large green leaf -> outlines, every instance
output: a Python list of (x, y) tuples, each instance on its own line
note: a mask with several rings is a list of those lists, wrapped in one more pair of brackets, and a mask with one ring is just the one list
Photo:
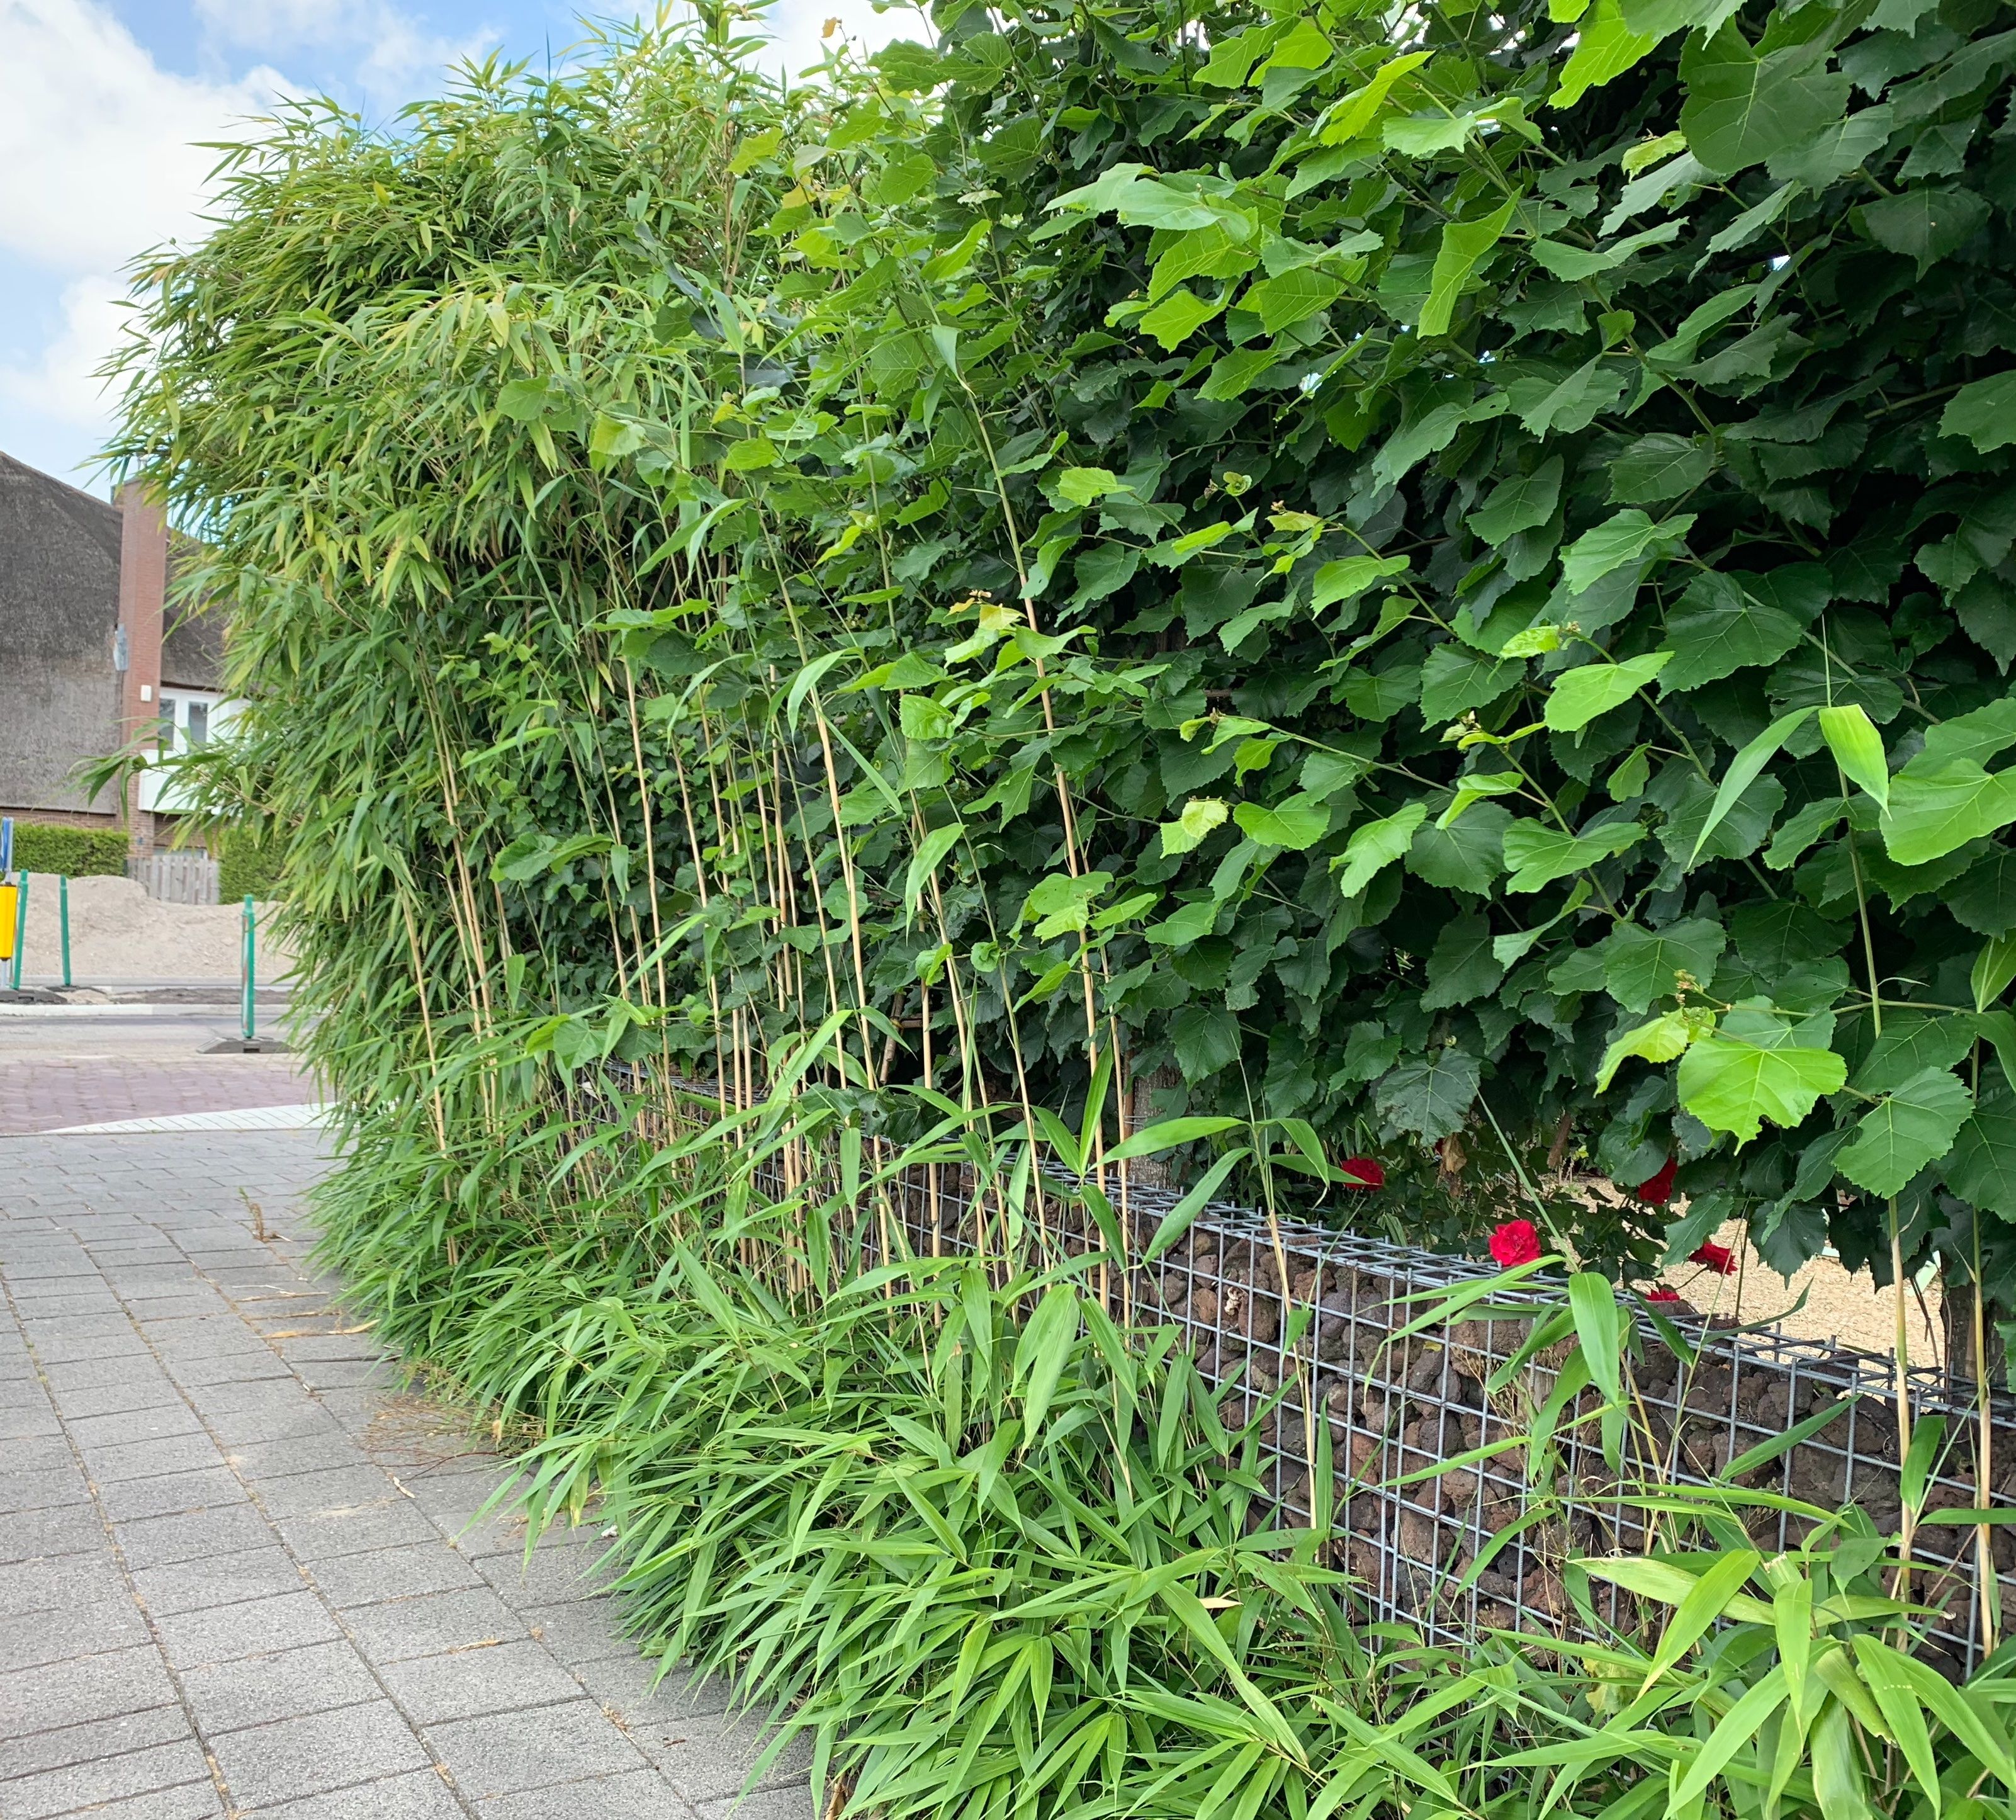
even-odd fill
[(1399, 1128), (1431, 1141), (1463, 1128), (1480, 1084), (1477, 1059), (1461, 1049), (1440, 1050), (1427, 1057), (1404, 1061), (1389, 1072), (1378, 1083), (1376, 1097), (1380, 1111)]
[(1427, 814), (1426, 803), (1415, 800), (1390, 815), (1355, 828), (1343, 853), (1335, 863), (1340, 891), (1347, 899), (1358, 896), (1381, 869), (1406, 855)]
[(1503, 852), (1507, 867), (1513, 873), (1507, 889), (1520, 893), (1537, 891), (1558, 879), (1577, 873), (1628, 849), (1643, 838), (1646, 830), (1636, 820), (1609, 824), (1575, 836), (1530, 819), (1521, 818), (1509, 823), (1503, 837)]
[(1967, 242), (1988, 220), (1990, 209), (1985, 200), (1969, 189), (1917, 186), (1865, 205), (1856, 213), (1870, 238), (1888, 250), (1914, 259), (1921, 273)]
[(1966, 438), (1980, 452), (1989, 452), (2016, 442), (2016, 369), (1966, 384), (1948, 401), (1940, 418), (1939, 428), (1942, 434)]
[(1974, 1206), (2016, 1221), (2016, 1097), (2006, 1091), (1983, 1101), (1957, 1133), (1944, 1169), (1945, 1181), (1954, 1193)]
[(1431, 273), (1428, 298), (1417, 327), (1424, 338), (1447, 333), (1457, 296), (1472, 273), (1496, 247), (1511, 220), (1516, 204), (1509, 201), (1496, 211), (1469, 221), (1451, 221), (1444, 226)]
[(1708, 171), (1726, 178), (1805, 143), (1843, 111), (1851, 89), (1847, 75), (1827, 70), (1820, 45), (1800, 43), (1760, 57), (1733, 20), (1707, 40), (1691, 41), (1681, 59), (1681, 75), (1687, 93), (1679, 115), (1690, 150)]
[(1549, 694), (1543, 715), (1545, 723), (1556, 731), (1576, 733), (1599, 716), (1622, 705), (1658, 676), (1675, 655), (1672, 651), (1658, 651), (1613, 663), (1585, 665), (1560, 675)]
[(1803, 1122), (1822, 1096), (1838, 1091), (1845, 1081), (1845, 1062), (1823, 1043), (1824, 1022), (1795, 1023), (1763, 1008), (1739, 1007), (1725, 1020), (1721, 1029), (1695, 1042), (1682, 1058), (1676, 1084), (1682, 1105), (1712, 1130), (1733, 1133), (1741, 1143), (1755, 1139), (1765, 1120), (1787, 1128)]
[(1470, 514), (1467, 523), (1486, 545), (1501, 545), (1515, 534), (1546, 524), (1555, 511), (1564, 470), (1562, 458), (1557, 456), (1543, 462), (1530, 474), (1509, 476), (1498, 483), (1481, 506)]
[(1687, 692), (1744, 669), (1773, 664), (1798, 645), (1803, 633), (1800, 623), (1790, 614), (1748, 594), (1733, 576), (1707, 570), (1690, 582), (1667, 617), (1665, 639), (1676, 654), (1659, 679), (1663, 692)]
[(1974, 1108), (1973, 1095), (1963, 1082), (1946, 1069), (1928, 1068), (1883, 1097), (1858, 1123), (1853, 1140), (1837, 1155), (1836, 1166), (1841, 1173), (1873, 1195), (1885, 1197), (1898, 1195), (1922, 1169), (1946, 1155)]
[(1571, 593), (1585, 593), (1604, 575), (1637, 561), (1649, 553), (1670, 546), (1683, 539), (1694, 521), (1691, 514), (1658, 522), (1637, 508), (1627, 508), (1582, 535), (1563, 553), (1563, 582)]
[(1240, 1033), (1237, 1018), (1226, 1007), (1192, 1004), (1179, 1008), (1171, 1025), (1172, 1043), (1178, 1065), (1186, 1082), (1201, 1082), (1229, 1065), (1240, 1054)]
[(1605, 981), (1612, 996), (1629, 1011), (1643, 1011), (1655, 1000), (1671, 995), (1679, 976), (1685, 973), (1704, 989), (1712, 979), (1717, 962), (1726, 944), (1726, 935), (1720, 923), (1697, 917), (1653, 930), (1633, 922), (1618, 925), (1600, 946)]
[(1715, 465), (1714, 449), (1705, 437), (1683, 437), (1663, 431), (1639, 437), (1611, 461), (1609, 468), (1609, 497), (1614, 502), (1642, 505), (1657, 503), (1684, 495), (1705, 481)]
[(2016, 820), (2016, 773), (1989, 773), (1980, 764), (1965, 760), (1953, 760), (1921, 768), (1916, 760), (1891, 780), (1889, 808), (1881, 820), (1883, 838), (1890, 858), (1899, 865), (1917, 865), (1934, 860)]

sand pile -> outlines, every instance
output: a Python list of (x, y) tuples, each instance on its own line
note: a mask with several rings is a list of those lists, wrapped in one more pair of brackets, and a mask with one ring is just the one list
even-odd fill
[[(237, 983), (241, 978), (243, 906), (193, 906), (156, 900), (132, 879), (100, 876), (71, 879), (69, 899), (73, 982), (81, 987), (112, 980)], [(31, 875), (23, 975), (25, 981), (46, 982), (61, 978), (58, 878), (35, 873)], [(275, 906), (257, 906), (259, 928), (257, 975), (261, 986), (280, 983), (290, 964), (290, 956), (268, 936)]]

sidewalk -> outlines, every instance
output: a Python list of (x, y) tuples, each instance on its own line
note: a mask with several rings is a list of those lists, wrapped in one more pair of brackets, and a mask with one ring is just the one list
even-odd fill
[(296, 1198), (323, 1166), (313, 1132), (201, 1133), (0, 1139), (0, 1817), (20, 1820), (85, 1813), (128, 1820), (204, 1820), (246, 1813), (301, 1820), (631, 1820), (633, 1815), (807, 1820), (813, 1811), (801, 1755), (736, 1807), (733, 1800), (760, 1746), (754, 1724), (725, 1717), (715, 1688), (689, 1696), (677, 1677), (651, 1692), (650, 1667), (618, 1634), (616, 1605), (596, 1591), (601, 1537), (592, 1530), (549, 1536), (526, 1562), (522, 1525), (474, 1515), (505, 1472), (450, 1413), (415, 1396), (301, 1263), (311, 1238)]

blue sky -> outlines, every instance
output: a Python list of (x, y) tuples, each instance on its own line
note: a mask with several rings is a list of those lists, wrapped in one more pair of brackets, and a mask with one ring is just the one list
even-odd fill
[[(223, 138), (282, 95), (322, 92), (380, 120), (435, 88), (453, 63), (493, 50), (542, 62), (578, 41), (580, 15), (628, 18), (653, 0), (0, 0), (0, 450), (96, 492), (107, 490), (94, 466), (110, 418), (94, 370), (117, 336), (123, 267), (141, 250), (168, 240), (199, 237), (211, 155), (191, 142)], [(769, 13), (777, 61), (799, 69), (815, 62), (823, 21), (837, 16), (850, 35), (868, 45), (922, 32), (914, 13), (877, 16), (871, 0), (778, 0)]]

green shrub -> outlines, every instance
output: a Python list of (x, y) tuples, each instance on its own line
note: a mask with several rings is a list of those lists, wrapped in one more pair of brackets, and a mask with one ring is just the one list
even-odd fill
[(15, 826), (13, 856), (15, 867), (45, 874), (63, 874), (73, 877), (124, 876), (131, 842), (125, 830), (99, 830), (17, 820)]
[(256, 838), (243, 829), (226, 829), (221, 838), (219, 866), (219, 896), (223, 903), (237, 902), (248, 894), (261, 901), (271, 901), (278, 896), (285, 854), (284, 843), (276, 838)]

